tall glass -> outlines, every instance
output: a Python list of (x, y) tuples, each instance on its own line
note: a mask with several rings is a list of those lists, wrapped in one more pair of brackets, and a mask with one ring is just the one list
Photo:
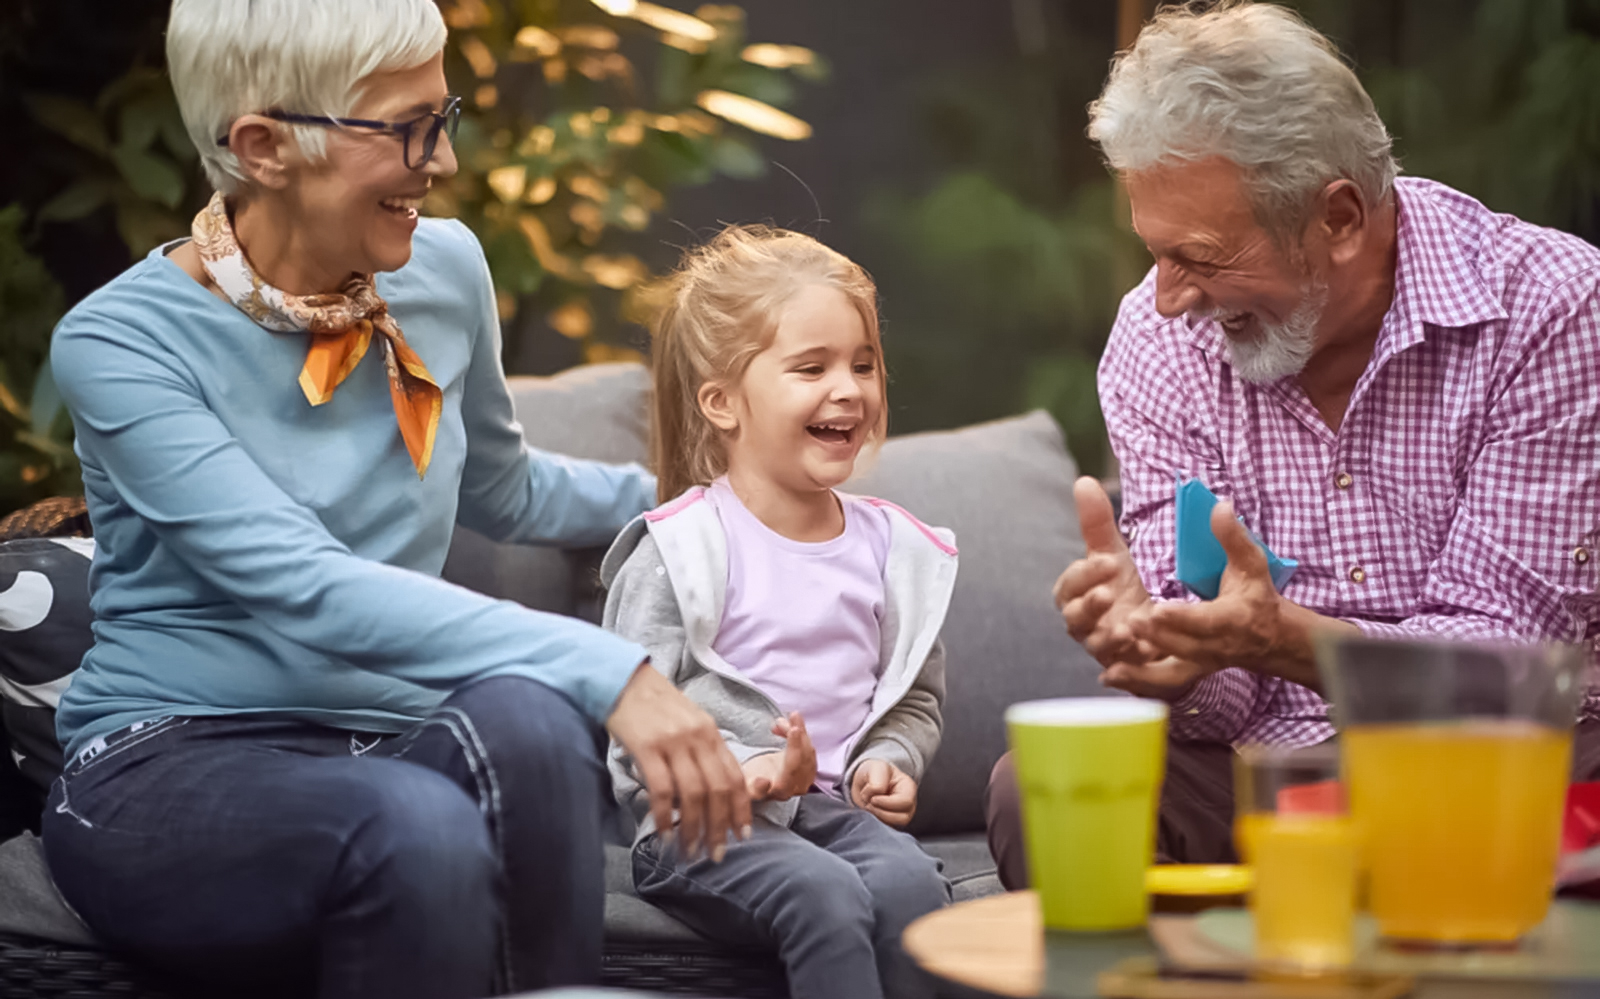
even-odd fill
[(1336, 745), (1327, 744), (1299, 749), (1265, 745), (1241, 746), (1235, 758), (1236, 837), (1242, 858), (1253, 868), (1254, 880), (1250, 895), (1256, 960), (1264, 969), (1313, 974), (1348, 966), (1353, 958), (1358, 844), (1339, 780), (1339, 753)]
[(1582, 650), (1560, 646), (1503, 646), (1325, 637), (1318, 647), (1318, 662), (1340, 731), (1351, 813), (1362, 833), (1371, 910), (1386, 938), (1430, 946), (1512, 943), (1543, 920), (1552, 897), (1573, 731), (1588, 658)]

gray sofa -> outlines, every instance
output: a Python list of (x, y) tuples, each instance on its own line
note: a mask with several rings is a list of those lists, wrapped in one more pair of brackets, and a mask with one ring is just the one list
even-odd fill
[[(942, 746), (926, 777), (912, 830), (945, 867), (959, 901), (999, 891), (983, 836), (982, 796), (990, 769), (1005, 747), (1001, 713), (1006, 704), (1026, 698), (1101, 693), (1094, 664), (1066, 635), (1049, 597), (1051, 584), (1063, 566), (1083, 552), (1070, 492), (1076, 469), (1054, 421), (1042, 412), (973, 427), (893, 438), (846, 488), (898, 502), (928, 522), (954, 529), (961, 552), (960, 573), (944, 633), (948, 658), (946, 725)], [(176, 987), (100, 951), (94, 937), (59, 900), (45, 870), (37, 839), (25, 834), (0, 844), (0, 996), (24, 982), (29, 994), (82, 996), (177, 992)], [(770, 952), (729, 951), (639, 899), (632, 889), (621, 817), (616, 842), (607, 846), (606, 984), (703, 995), (786, 996), (781, 969)], [(647, 372), (635, 364), (581, 367), (551, 378), (512, 378), (519, 420), (531, 445), (580, 457), (612, 461), (643, 461), (647, 439)], [(464, 586), (546, 610), (597, 619), (603, 596), (597, 583), (598, 550), (561, 551), (501, 545), (460, 528), (445, 568), (446, 577)]]

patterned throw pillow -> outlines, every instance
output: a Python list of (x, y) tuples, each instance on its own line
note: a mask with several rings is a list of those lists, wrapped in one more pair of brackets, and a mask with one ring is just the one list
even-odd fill
[(62, 752), (55, 734), (55, 708), (93, 640), (88, 599), (88, 572), (95, 545), (91, 538), (64, 537), (0, 541), (0, 713), (9, 744), (5, 749), (28, 782), (43, 793), (61, 770)]

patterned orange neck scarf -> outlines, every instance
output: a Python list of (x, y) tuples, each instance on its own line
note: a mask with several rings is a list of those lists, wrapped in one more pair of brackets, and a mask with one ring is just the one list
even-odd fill
[(263, 282), (253, 271), (235, 237), (223, 197), (219, 191), (193, 221), (191, 233), (204, 268), (225, 296), (256, 323), (275, 332), (308, 332), (309, 350), (299, 377), (300, 386), (311, 406), (321, 406), (361, 361), (376, 331), (382, 343), (393, 403), (401, 435), (421, 479), (430, 463), (442, 406), (442, 392), (419, 357), (406, 343), (402, 332), (375, 289), (372, 275), (354, 274), (338, 293), (303, 296), (290, 295)]

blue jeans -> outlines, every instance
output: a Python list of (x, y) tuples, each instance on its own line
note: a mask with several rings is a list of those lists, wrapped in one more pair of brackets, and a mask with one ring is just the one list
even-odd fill
[(731, 844), (722, 863), (703, 860), (681, 865), (676, 843), (665, 847), (655, 833), (638, 842), (633, 853), (634, 880), (639, 894), (708, 937), (725, 943), (775, 947), (785, 965), (792, 999), (909, 999), (933, 996), (931, 983), (902, 950), (899, 937), (912, 920), (949, 904), (952, 890), (937, 861), (925, 854), (910, 835), (893, 830), (868, 813), (818, 792), (802, 797), (793, 824), (786, 829), (757, 817), (750, 840)]
[(264, 716), (160, 719), (114, 733), (97, 754), (70, 762), (47, 802), (42, 833), (47, 860), (62, 894), (109, 946), (218, 994), (275, 993), (338, 999), (451, 999), (598, 980), (603, 927), (603, 814), (609, 801), (597, 730), (564, 696), (529, 679), (500, 677), (469, 684), (404, 734), (382, 737)]

